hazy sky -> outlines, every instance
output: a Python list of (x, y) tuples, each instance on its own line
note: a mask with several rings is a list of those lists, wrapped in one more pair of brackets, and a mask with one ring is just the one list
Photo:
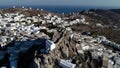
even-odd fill
[(60, 5), (60, 6), (64, 5), (77, 6), (115, 6), (120, 7), (120, 0), (0, 0), (0, 5)]

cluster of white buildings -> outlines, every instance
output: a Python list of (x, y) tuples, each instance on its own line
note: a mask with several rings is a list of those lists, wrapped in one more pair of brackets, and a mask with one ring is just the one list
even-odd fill
[[(44, 24), (48, 25), (51, 24), (53, 25), (62, 27), (69, 26), (80, 23), (83, 24), (89, 24), (89, 23), (85, 21), (85, 17), (81, 16), (81, 18), (79, 19), (74, 20), (69, 22), (64, 20), (64, 19), (61, 18), (56, 15), (53, 15), (49, 13), (49, 14), (42, 16), (39, 14), (37, 15), (39, 16), (25, 17), (25, 15), (18, 13), (8, 13), (4, 14), (0, 14), (0, 35), (1, 33), (0, 39), (0, 43), (1, 47), (5, 46), (8, 43), (14, 40), (23, 41), (27, 40), (28, 39), (32, 39), (32, 40), (36, 39), (35, 37), (47, 36), (43, 33), (39, 31), (42, 29), (48, 30), (49, 29), (44, 26), (35, 26), (34, 22), (35, 23)], [(15, 39), (18, 38), (20, 39)]]
[[(11, 45), (14, 47), (8, 47), (7, 49), (7, 53), (11, 54), (10, 55), (9, 59), (10, 63), (10, 67), (12, 68), (14, 67), (16, 68), (17, 66), (17, 62), (19, 53), (22, 52), (24, 53), (25, 52), (31, 47), (33, 46), (31, 45), (37, 45), (38, 43), (35, 44), (35, 41), (34, 43), (31, 41), (37, 40), (35, 39), (42, 38), (49, 39), (50, 37), (48, 35), (41, 31), (41, 30), (45, 30), (50, 33), (55, 31), (55, 29), (50, 29), (44, 26), (41, 25), (45, 25), (51, 25), (59, 27), (62, 27), (71, 26), (75, 24), (90, 24), (85, 21), (85, 17), (82, 16), (80, 19), (77, 19), (72, 21), (68, 21), (63, 18), (60, 18), (60, 17), (56, 15), (51, 15), (53, 14), (49, 13), (43, 16), (39, 14), (36, 16), (26, 17), (25, 15), (21, 14), (18, 12), (16, 13), (10, 13), (0, 14), (0, 44), (1, 48), (2, 48), (8, 44), (9, 43), (13, 41), (16, 41), (14, 45)], [(46, 47), (39, 50), (39, 53), (47, 53), (52, 50), (55, 49), (56, 46), (55, 46), (54, 42), (50, 41), (51, 40), (47, 40), (43, 43), (47, 44), (44, 46)], [(1, 52), (1, 56), (0, 57), (3, 58), (4, 56)], [(75, 66), (74, 63), (72, 68), (76, 67)], [(65, 29), (70, 31), (72, 30), (68, 30), (70, 29), (68, 28)], [(36, 25), (39, 24), (40, 24), (40, 25)], [(29, 41), (31, 42), (26, 42)], [(72, 63), (67, 63), (70, 64)], [(62, 62), (64, 62), (63, 60)], [(40, 46), (40, 43), (39, 44)]]
[[(39, 48), (38, 53), (49, 53), (49, 51), (52, 51), (56, 47), (54, 43), (50, 39), (49, 41), (49, 36), (47, 35), (43, 32), (40, 31), (43, 29), (49, 31), (47, 32), (52, 32), (52, 30), (47, 30), (49, 29), (43, 26), (37, 26), (33, 23), (38, 22), (39, 22), (39, 18), (38, 16), (26, 17), (25, 16), (25, 15), (18, 13), (7, 13), (5, 14), (0, 14), (0, 47), (3, 48), (8, 44), (13, 41), (15, 41), (15, 43), (11, 45), (13, 46), (11, 47), (7, 47), (7, 51), (5, 52), (2, 51), (4, 50), (0, 50), (0, 60), (3, 60), (5, 56), (6, 52), (7, 53), (11, 56), (9, 56), (10, 68), (17, 68), (18, 59), (20, 52), (24, 53), (30, 49), (31, 47), (35, 45), (35, 46)], [(41, 48), (42, 44), (44, 47), (45, 48)], [(42, 40), (40, 39), (43, 38)], [(5, 67), (7, 66), (2, 66)]]
[[(78, 43), (76, 43), (77, 52), (81, 54), (84, 54), (84, 51), (89, 50), (91, 50), (90, 51), (92, 55), (92, 59), (100, 60), (99, 59), (99, 57), (102, 57), (103, 59), (103, 67), (104, 68), (105, 66), (109, 68), (119, 68), (120, 66), (120, 59), (119, 52), (113, 52), (113, 50), (105, 48), (103, 45), (105, 45), (113, 47), (119, 50), (120, 50), (120, 45), (115, 43), (108, 40), (103, 36), (98, 36), (100, 37), (95, 38), (91, 36), (83, 35), (80, 33), (73, 33), (71, 28), (68, 26), (71, 26), (77, 24), (82, 24), (89, 25), (88, 21), (87, 23), (84, 16), (81, 16), (81, 18), (70, 21), (65, 20), (64, 18), (60, 18), (59, 16), (55, 15), (53, 15), (49, 13), (43, 16), (42, 17), (39, 13), (38, 16), (26, 17), (25, 15), (18, 13), (7, 13), (5, 14), (0, 14), (0, 42), (1, 48), (5, 46), (9, 43), (13, 41), (19, 41), (14, 43), (14, 47), (8, 47), (7, 49), (7, 53), (11, 54), (10, 55), (9, 59), (10, 63), (10, 67), (13, 68), (17, 68), (17, 62), (18, 56), (20, 52), (25, 52), (31, 47), (34, 45), (38, 46), (43, 43), (45, 44), (45, 48), (39, 49), (39, 53), (47, 53), (52, 50), (55, 49), (56, 45), (52, 41), (48, 40), (50, 37), (48, 35), (41, 31), (41, 30), (45, 30), (50, 33), (51, 33), (57, 30), (55, 29), (50, 29), (41, 25), (51, 25), (59, 27), (67, 27), (66, 30), (69, 31), (70, 31), (71, 35), (70, 34), (70, 39)], [(75, 68), (75, 64), (72, 64), (72, 63), (65, 60), (61, 59), (59, 65), (64, 68)], [(0, 51), (0, 59), (3, 59), (4, 57), (4, 52), (2, 51)], [(45, 38), (44, 41), (38, 40), (36, 43), (35, 41), (36, 39), (40, 39), (38, 38)], [(97, 24), (97, 26), (102, 26), (101, 24)], [(35, 23), (41, 24), (36, 26), (37, 25)]]
[(92, 55), (92, 59), (99, 60), (99, 57), (101, 57), (103, 61), (103, 68), (119, 68), (120, 67), (120, 63), (118, 62), (120, 62), (120, 58), (119, 51), (117, 52), (115, 52), (111, 49), (106, 48), (106, 46), (111, 47), (112, 47), (119, 50), (119, 44), (117, 44), (108, 40), (103, 36), (93, 37), (85, 35), (83, 35), (80, 33), (72, 33), (70, 37), (71, 39), (77, 42), (76, 45), (78, 53), (83, 54), (84, 54), (84, 51), (89, 50), (90, 51)]
[(81, 18), (70, 21), (68, 21), (64, 18), (62, 18), (56, 15), (52, 15), (50, 12), (49, 14), (45, 15), (43, 20), (42, 18), (38, 20), (41, 22), (43, 23), (41, 24), (51, 24), (55, 26), (63, 26), (61, 27), (71, 26), (77, 24), (83, 24), (88, 25), (89, 23), (90, 22), (86, 22), (86, 20), (84, 16), (81, 16)]
[(108, 46), (112, 47), (118, 50), (120, 50), (120, 44), (118, 44), (109, 40), (105, 37), (104, 36), (100, 36), (96, 39), (100, 41), (98, 42)]
[(35, 17), (37, 16), (29, 17), (25, 17), (25, 15), (17, 13), (7, 13), (5, 14), (0, 14), (0, 36), (1, 34), (0, 39), (1, 48), (2, 47), (6, 45), (6, 44), (14, 40), (23, 41), (27, 40), (28, 39), (32, 40), (36, 39), (35, 37), (47, 36), (43, 33), (39, 31), (41, 30), (39, 29), (45, 29), (47, 28), (40, 26), (42, 27), (38, 26), (36, 26), (35, 27), (34, 22), (38, 22), (38, 21)]

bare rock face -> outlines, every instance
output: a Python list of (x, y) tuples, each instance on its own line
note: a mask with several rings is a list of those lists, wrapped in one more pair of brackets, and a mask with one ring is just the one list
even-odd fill
[[(97, 64), (101, 64), (101, 61), (103, 60), (94, 60), (93, 61), (92, 56), (90, 51), (85, 51), (81, 54), (82, 53), (78, 53), (77, 49), (78, 49), (76, 46), (76, 41), (71, 39), (70, 40), (70, 36), (69, 32), (67, 33), (68, 32), (64, 32), (60, 35), (57, 31), (56, 33), (53, 37), (53, 38), (56, 37), (56, 41), (57, 40), (59, 41), (55, 43), (57, 44), (55, 49), (49, 52), (49, 54), (36, 54), (34, 59), (30, 66), (32, 68), (61, 68), (59, 65), (59, 60), (61, 59), (72, 60), (70, 61), (74, 64), (76, 64), (76, 67), (74, 68), (100, 68), (100, 65)], [(60, 36), (57, 36), (58, 35)]]
[(52, 39), (55, 43), (57, 40), (60, 36), (60, 35), (56, 30), (56, 33), (55, 31)]
[(67, 47), (60, 47), (60, 51), (62, 56), (62, 58), (66, 58), (69, 57), (69, 52)]
[(31, 63), (30, 68), (40, 68), (40, 64), (41, 60), (39, 58), (35, 58), (33, 62)]
[[(61, 58), (69, 58), (70, 51), (72, 51), (71, 47), (67, 45), (69, 45), (69, 43), (68, 42), (70, 42), (65, 39), (64, 35), (62, 35), (63, 39), (61, 39), (61, 41), (59, 41), (60, 40), (59, 37), (60, 37), (59, 34), (56, 32), (56, 34), (54, 35), (54, 37), (57, 37), (53, 39), (56, 39), (56, 40), (59, 39), (58, 41), (59, 41), (59, 44), (57, 43), (58, 45), (56, 46), (56, 49), (50, 52), (49, 54), (46, 54), (46, 55), (44, 54), (39, 55), (37, 58), (34, 59), (34, 61), (37, 64), (38, 68), (40, 67), (40, 68), (56, 68), (57, 67), (58, 68), (59, 66), (58, 66), (58, 62)], [(71, 53), (74, 53), (74, 51), (72, 52)], [(55, 36), (55, 35), (57, 35)], [(38, 59), (40, 59), (38, 60)], [(34, 66), (36, 66), (34, 65)], [(68, 43), (68, 44), (67, 44)], [(73, 48), (74, 49), (74, 48)]]
[[(101, 33), (106, 33), (107, 36), (109, 36), (108, 34), (116, 33), (118, 31), (113, 30), (111, 33), (111, 29), (105, 29), (105, 31), (103, 27), (103, 29), (98, 28), (94, 28), (96, 27), (94, 25), (90, 26), (92, 25), (87, 25), (83, 24), (85, 25), (78, 24), (80, 25), (75, 25), (64, 27), (56, 25), (53, 29), (52, 25), (49, 26), (49, 25), (45, 25), (45, 27), (47, 26), (48, 29), (44, 29), (39, 32), (42, 32), (49, 36), (51, 40), (55, 43), (56, 46), (55, 49), (46, 54), (47, 53), (43, 54), (37, 53), (34, 54), (33, 52), (35, 51), (30, 52), (30, 54), (33, 53), (32, 54), (33, 57), (29, 56), (25, 54), (25, 56), (29, 57), (31, 61), (27, 63), (29, 60), (28, 58), (20, 58), (22, 59), (27, 61), (25, 63), (23, 60), (23, 63), (20, 65), (22, 65), (26, 66), (26, 65), (26, 64), (31, 64), (27, 66), (31, 68), (61, 68), (58, 63), (59, 63), (59, 60), (62, 59), (67, 60), (74, 64), (76, 64), (76, 67), (74, 68), (100, 68), (102, 67), (101, 63), (102, 65), (102, 58), (99, 57), (98, 59), (93, 59), (92, 56), (92, 49), (88, 50), (87, 48), (86, 50), (82, 48), (82, 44), (80, 44), (84, 42), (85, 43), (84, 47), (85, 46), (89, 45), (91, 47), (95, 45), (95, 43), (89, 44), (86, 38), (82, 38), (85, 36), (81, 35), (78, 34), (81, 32), (93, 30), (90, 32), (94, 31), (97, 32), (98, 29), (98, 33), (99, 31), (101, 36)], [(41, 13), (42, 13), (42, 15), (46, 14), (46, 12), (44, 13), (45, 12), (35, 11), (29, 10), (29, 11), (21, 9), (17, 10), (19, 9), (13, 9), (15, 10), (10, 9), (10, 12), (17, 11), (22, 11), (20, 12), (28, 16), (38, 15), (36, 14)], [(77, 18), (80, 18), (80, 15), (77, 14), (72, 16), (68, 19), (71, 19), (71, 21)], [(75, 35), (79, 35), (79, 36), (74, 37), (76, 38), (71, 39), (71, 35), (74, 34), (75, 31)], [(94, 13), (93, 18), (94, 19), (96, 20), (96, 16)], [(67, 30), (66, 28), (69, 28), (67, 27), (71, 28), (71, 30)], [(100, 15), (103, 13), (95, 12)], [(117, 36), (117, 37), (120, 35), (114, 35), (114, 34), (111, 36)], [(114, 13), (107, 13), (107, 15), (112, 14)], [(87, 16), (92, 18), (91, 15), (87, 15)], [(8, 10), (4, 10), (4, 12), (8, 12)], [(105, 19), (103, 15), (102, 21), (104, 19)], [(88, 34), (89, 36), (89, 33), (82, 33), (84, 34)], [(7, 32), (3, 31), (4, 32), (3, 34)], [(78, 47), (76, 46), (78, 43)], [(91, 27), (93, 26), (94, 26), (95, 27)], [(84, 15), (86, 15), (85, 13)], [(93, 38), (92, 40), (94, 40)], [(99, 33), (98, 34), (99, 36)], [(80, 37), (81, 36), (83, 37)], [(82, 41), (79, 41), (80, 40)]]

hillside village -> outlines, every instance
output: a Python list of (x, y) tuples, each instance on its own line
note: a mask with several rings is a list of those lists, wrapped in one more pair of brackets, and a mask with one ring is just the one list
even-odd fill
[[(91, 23), (86, 20), (86, 16), (82, 15), (81, 14), (79, 18), (71, 20), (67, 20), (70, 18), (65, 17), (61, 17), (51, 13), (48, 13), (43, 15), (39, 14), (32, 16), (26, 16), (26, 15), (19, 12), (16, 12), (12, 13), (1, 13), (0, 16), (0, 63), (0, 67), (3, 68), (62, 68), (111, 68), (119, 68), (120, 66), (120, 51), (119, 53), (120, 48), (120, 44), (114, 43), (116, 42), (111, 41), (104, 36), (96, 35), (98, 36), (91, 36), (91, 32), (88, 31), (84, 32), (77, 32), (72, 30), (72, 26), (77, 25), (85, 25), (89, 26)], [(107, 27), (97, 22), (96, 26), (102, 28)], [(42, 10), (37, 10), (40, 11)]]

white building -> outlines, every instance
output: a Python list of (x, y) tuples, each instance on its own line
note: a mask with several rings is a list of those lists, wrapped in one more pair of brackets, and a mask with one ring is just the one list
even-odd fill
[(69, 62), (62, 59), (61, 59), (59, 63), (59, 65), (63, 68), (75, 68), (76, 65)]
[(6, 42), (7, 41), (7, 37), (5, 36), (1, 36), (0, 38), (0, 42)]
[(54, 42), (50, 41), (51, 40), (46, 40), (45, 44), (46, 42), (46, 48), (50, 47), (50, 51), (54, 49), (55, 49), (56, 46), (55, 46)]

